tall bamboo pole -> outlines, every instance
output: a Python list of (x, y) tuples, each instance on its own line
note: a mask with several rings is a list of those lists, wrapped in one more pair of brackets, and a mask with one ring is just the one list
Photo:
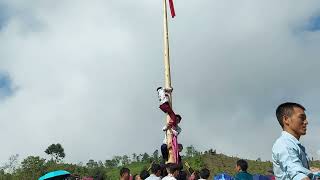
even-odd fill
[[(172, 88), (171, 83), (170, 61), (169, 50), (169, 35), (168, 28), (167, 11), (167, 7), (166, 0), (163, 0), (163, 28), (164, 48), (164, 56), (165, 76), (165, 88), (170, 89)], [(167, 163), (175, 163), (174, 154), (174, 152), (172, 146), (172, 130), (170, 129), (166, 132), (167, 134), (167, 142), (169, 154)], [(170, 91), (169, 96), (169, 102), (172, 108), (172, 94)], [(170, 118), (167, 114), (166, 121), (168, 124), (170, 120)]]

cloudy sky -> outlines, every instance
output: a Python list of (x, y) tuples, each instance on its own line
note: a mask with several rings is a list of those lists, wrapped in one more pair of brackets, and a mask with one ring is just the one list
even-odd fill
[[(0, 0), (0, 136), (2, 140), (0, 163), (4, 163), (12, 154), (19, 154), (21, 159), (30, 155), (46, 156), (44, 151), (51, 143), (61, 143), (65, 149), (67, 162), (86, 162), (90, 159), (105, 160), (115, 155), (152, 152), (161, 145), (163, 134), (161, 129), (164, 124), (164, 114), (159, 111), (155, 88), (164, 84), (162, 25), (162, 0), (93, 0), (89, 1), (69, 0), (46, 1), (40, 0)], [(282, 131), (275, 117), (275, 109), (281, 102), (290, 101), (301, 103), (306, 107), (309, 120), (308, 134), (301, 139), (313, 158), (320, 159), (319, 131), (320, 127), (320, 85), (319, 81), (320, 31), (320, 0), (301, 1), (281, 0), (200, 0), (175, 0), (177, 17), (169, 20), (170, 34), (172, 82), (174, 90), (174, 109), (184, 117), (181, 126), (183, 130), (179, 140), (186, 146), (192, 144), (199, 150), (215, 149), (219, 152), (244, 158), (270, 160), (272, 144)]]

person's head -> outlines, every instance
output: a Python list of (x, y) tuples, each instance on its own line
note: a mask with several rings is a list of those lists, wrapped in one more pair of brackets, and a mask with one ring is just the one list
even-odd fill
[(187, 180), (187, 173), (186, 172), (182, 170), (181, 172), (180, 170), (178, 177), (175, 179), (180, 180)]
[(237, 161), (236, 166), (236, 171), (238, 172), (243, 171), (247, 171), (248, 167), (248, 165), (247, 161), (246, 161), (242, 159), (241, 159)]
[(210, 175), (210, 171), (206, 168), (204, 168), (200, 170), (200, 175), (199, 173), (200, 177), (200, 178), (204, 179), (208, 179)]
[(140, 178), (143, 180), (150, 176), (149, 172), (146, 170), (142, 170), (140, 173)]
[(151, 173), (157, 176), (158, 177), (162, 176), (161, 175), (161, 166), (160, 165), (155, 163), (156, 164), (152, 164), (151, 169)]
[(183, 145), (182, 144), (178, 144), (178, 151), (181, 152), (182, 152), (183, 149)]
[(176, 114), (177, 125), (178, 124), (181, 122), (182, 118), (179, 114)]
[(157, 90), (158, 91), (162, 89), (162, 87), (158, 87)]
[(199, 172), (200, 171), (195, 170), (197, 171), (194, 171), (191, 175), (192, 179), (196, 180), (200, 179)]
[(299, 139), (301, 135), (305, 135), (307, 130), (307, 125), (308, 123), (305, 112), (305, 108), (301, 105), (296, 103), (288, 102), (286, 103), (280, 104), (276, 110), (276, 115), (279, 123), (283, 129), (283, 130), (288, 132), (294, 136), (298, 139)]
[(166, 164), (160, 164), (161, 170), (161, 177), (164, 177), (168, 175), (168, 170), (167, 172)]
[(142, 180), (139, 174), (135, 174), (133, 177), (133, 180)]
[(176, 177), (179, 175), (179, 168), (177, 164), (173, 163), (168, 163), (167, 166), (168, 173), (172, 174), (175, 178)]
[(120, 169), (120, 179), (123, 180), (129, 180), (130, 178), (130, 170), (128, 168), (124, 167)]

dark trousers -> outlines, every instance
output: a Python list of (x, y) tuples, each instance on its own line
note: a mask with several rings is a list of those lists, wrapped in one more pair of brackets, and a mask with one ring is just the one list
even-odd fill
[(161, 151), (163, 159), (166, 161), (168, 160), (169, 152), (168, 151), (167, 144), (162, 144), (161, 147)]

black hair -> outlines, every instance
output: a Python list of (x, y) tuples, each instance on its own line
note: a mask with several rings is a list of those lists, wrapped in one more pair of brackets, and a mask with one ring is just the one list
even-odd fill
[(134, 174), (132, 179), (135, 180), (136, 176), (138, 176), (138, 174)]
[(187, 180), (187, 173), (184, 171), (180, 171), (178, 177), (175, 179), (180, 180)]
[(168, 173), (166, 169), (166, 164), (160, 164), (161, 170), (161, 177), (164, 177), (168, 175)]
[(179, 114), (176, 114), (176, 119), (180, 121), (179, 122), (183, 119), (182, 118)]
[[(181, 163), (176, 164), (179, 171), (182, 171), (183, 169), (183, 164), (180, 162), (182, 161), (178, 161)], [(180, 156), (180, 155), (179, 154), (179, 156)]]
[(179, 171), (179, 166), (177, 164), (173, 163), (168, 163), (167, 166), (169, 173), (173, 174), (175, 171)]
[(152, 164), (151, 169), (151, 173), (155, 174), (159, 171), (161, 171), (161, 166), (158, 164)]
[(293, 113), (294, 107), (299, 108), (300, 108), (305, 111), (305, 108), (301, 105), (297, 103), (289, 102), (285, 102), (287, 103), (284, 103), (278, 106), (276, 110), (276, 116), (278, 120), (278, 121), (282, 128), (284, 127), (283, 121), (283, 117), (286, 116), (291, 117)]
[(248, 165), (247, 161), (246, 161), (242, 159), (241, 159), (237, 161), (237, 166), (239, 166), (242, 171), (247, 171), (248, 167)]
[(126, 173), (130, 174), (130, 170), (128, 168), (124, 167), (120, 169), (120, 176), (122, 176)]
[(162, 87), (158, 87), (157, 90), (158, 91), (160, 89), (162, 89)]
[(200, 171), (195, 170), (197, 171), (194, 171), (195, 178), (196, 180), (200, 179), (199, 172)]
[(146, 170), (142, 170), (140, 173), (141, 180), (142, 178), (143, 180), (149, 177), (150, 175), (148, 171)]
[(203, 179), (208, 179), (210, 175), (210, 171), (206, 168), (204, 168), (200, 170), (200, 177)]

